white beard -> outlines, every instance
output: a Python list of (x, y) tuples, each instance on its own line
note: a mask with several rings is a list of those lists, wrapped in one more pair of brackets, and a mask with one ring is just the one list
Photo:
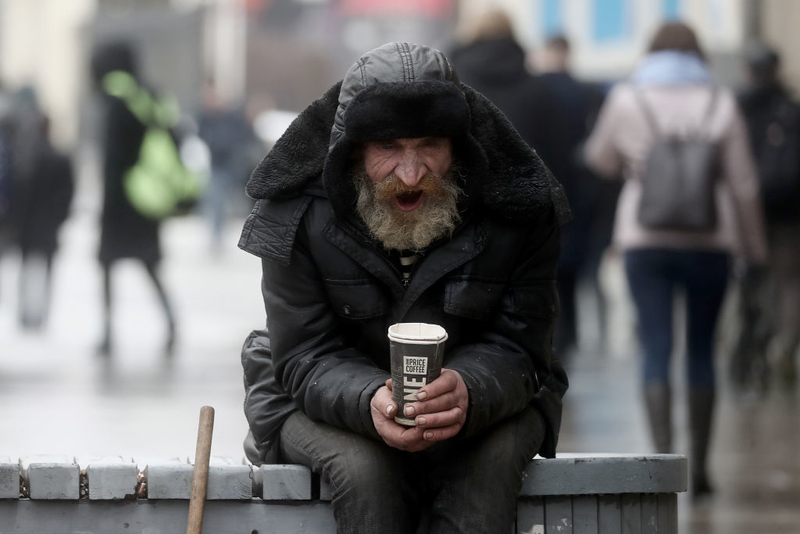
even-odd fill
[(457, 169), (454, 164), (442, 177), (430, 174), (423, 178), (417, 188), (425, 191), (425, 197), (422, 205), (411, 211), (402, 211), (394, 204), (394, 195), (398, 192), (409, 190), (394, 174), (379, 183), (373, 182), (362, 169), (354, 173), (353, 178), (358, 195), (356, 210), (366, 225), (372, 236), (382, 244), (385, 249), (422, 251), (439, 238), (450, 235), (461, 220), (457, 206), (458, 199), (462, 191), (456, 182)]

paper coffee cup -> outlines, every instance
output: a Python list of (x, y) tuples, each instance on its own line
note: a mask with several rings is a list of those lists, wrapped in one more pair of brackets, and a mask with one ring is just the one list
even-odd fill
[(388, 328), (390, 348), (393, 400), (398, 406), (398, 415), (394, 421), (407, 426), (414, 426), (416, 421), (402, 416), (405, 404), (417, 401), (416, 395), (423, 386), (438, 378), (441, 372), (445, 342), (448, 336), (444, 328), (438, 325), (423, 323), (397, 323)]

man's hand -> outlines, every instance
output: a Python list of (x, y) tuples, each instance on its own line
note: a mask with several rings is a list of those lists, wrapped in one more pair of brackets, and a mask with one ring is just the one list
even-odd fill
[(440, 377), (422, 388), (417, 395), (418, 402), (406, 405), (405, 417), (415, 417), (416, 427), (406, 427), (395, 422), (397, 406), (392, 400), (390, 379), (373, 397), (371, 404), (372, 419), (378, 432), (387, 444), (393, 447), (411, 452), (423, 450), (436, 442), (451, 438), (457, 434), (465, 422), (469, 399), (466, 385), (458, 372), (444, 368)]
[(422, 388), (417, 395), (419, 401), (411, 404), (406, 404), (404, 415), (409, 418), (414, 417), (417, 427), (424, 430), (423, 437), (426, 441), (433, 442), (445, 440), (455, 436), (461, 429), (466, 420), (469, 398), (468, 390), (462, 378), (458, 372), (448, 369), (443, 369), (440, 377)]
[(397, 413), (397, 405), (392, 401), (391, 380), (387, 380), (386, 385), (380, 388), (373, 397), (370, 404), (372, 419), (377, 432), (388, 446), (409, 452), (417, 452), (425, 449), (433, 445), (434, 441), (426, 441), (423, 437), (424, 428), (416, 427), (409, 427), (398, 424), (393, 420)]

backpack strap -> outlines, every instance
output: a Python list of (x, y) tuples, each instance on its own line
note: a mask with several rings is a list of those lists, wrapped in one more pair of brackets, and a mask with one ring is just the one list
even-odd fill
[(108, 94), (122, 100), (126, 105), (131, 113), (143, 124), (147, 126), (156, 125), (165, 128), (170, 128), (177, 122), (178, 114), (177, 103), (172, 99), (157, 99), (151, 96), (150, 92), (143, 88), (130, 73), (118, 70), (110, 72), (104, 76), (101, 83), (104, 91)]
[(719, 89), (716, 85), (712, 85), (711, 90), (711, 94), (707, 109), (703, 121), (703, 125), (707, 124), (711, 119), (716, 108), (716, 104), (718, 100)]
[[(640, 89), (634, 89), (635, 97), (639, 105), (642, 110), (648, 125), (655, 137), (663, 137), (663, 133), (659, 127), (656, 117), (646, 100), (643, 93)], [(707, 108), (703, 118), (703, 125), (707, 124), (713, 116), (718, 98), (719, 90), (716, 85), (712, 85), (711, 90), (711, 94)]]
[(650, 129), (656, 138), (664, 137), (660, 129), (656, 118), (651, 108), (647, 103), (642, 91), (639, 89), (634, 88), (634, 94), (638, 104), (642, 111), (648, 125)]

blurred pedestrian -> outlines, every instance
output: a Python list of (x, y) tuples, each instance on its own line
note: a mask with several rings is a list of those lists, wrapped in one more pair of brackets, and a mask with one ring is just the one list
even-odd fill
[[(11, 213), (14, 190), (14, 181), (10, 158), (11, 151), (10, 140), (11, 117), (13, 108), (12, 98), (9, 91), (0, 82), (0, 261), (5, 251), (10, 245), (12, 239), (11, 220)], [(0, 283), (0, 300), (2, 298), (2, 283)]]
[(254, 137), (252, 129), (246, 118), (242, 109), (226, 104), (219, 93), (214, 80), (207, 80), (203, 95), (203, 106), (197, 117), (198, 127), (198, 135), (208, 146), (211, 158), (211, 167), (210, 186), (207, 190), (204, 198), (205, 210), (211, 224), (211, 252), (213, 256), (218, 256), (222, 249), (222, 237), (232, 191), (240, 192), (237, 186), (244, 187), (244, 183), (252, 168), (243, 166), (242, 161), (249, 162), (248, 150)]
[(39, 124), (41, 134), (34, 146), (28, 147), (33, 158), (27, 175), (20, 178), (15, 198), (15, 205), (17, 241), (21, 254), (19, 286), (19, 322), (24, 329), (37, 330), (43, 327), (46, 323), (50, 308), (53, 259), (58, 246), (58, 232), (68, 215), (74, 189), (72, 165), (70, 158), (55, 149), (49, 139), (49, 119), (42, 114)]
[(561, 113), (557, 100), (542, 82), (527, 69), (525, 52), (514, 36), (513, 25), (508, 15), (501, 9), (490, 9), (473, 21), (464, 43), (454, 48), (449, 56), (459, 76), (461, 82), (480, 92), (502, 111), (528, 145), (534, 149), (559, 180), (569, 157)]
[(92, 55), (92, 74), (96, 89), (101, 95), (104, 106), (103, 137), (103, 165), (104, 185), (99, 258), (103, 270), (104, 316), (103, 338), (98, 350), (101, 355), (111, 355), (113, 346), (112, 323), (113, 294), (111, 274), (112, 268), (119, 260), (130, 258), (142, 263), (156, 291), (167, 322), (166, 355), (172, 355), (176, 336), (176, 326), (173, 311), (158, 272), (161, 256), (160, 235), (160, 222), (139, 213), (128, 198), (123, 182), (126, 172), (136, 164), (146, 128), (122, 99), (110, 95), (103, 90), (103, 79), (110, 73), (121, 71), (129, 74), (138, 80), (134, 51), (128, 43), (117, 42), (98, 46)]
[[(740, 252), (751, 261), (764, 263), (767, 254), (756, 173), (750, 153), (745, 125), (732, 92), (714, 85), (703, 52), (693, 30), (682, 22), (667, 22), (658, 29), (645, 56), (628, 82), (612, 88), (585, 149), (588, 163), (598, 173), (609, 177), (623, 174), (625, 181), (617, 209), (613, 241), (624, 253), (625, 270), (638, 317), (638, 330), (643, 357), (643, 388), (652, 436), (658, 452), (672, 452), (672, 437), (670, 364), (673, 345), (673, 301), (678, 290), (685, 294), (691, 481), (693, 496), (700, 497), (713, 492), (707, 471), (707, 455), (711, 434), (716, 387), (714, 368), (714, 332), (727, 284), (731, 253)], [(701, 195), (680, 205), (672, 220), (654, 220), (664, 206), (641, 202), (657, 200), (664, 204), (686, 192), (690, 186), (708, 194), (709, 205), (697, 205)], [(651, 198), (650, 178), (660, 172), (671, 179), (662, 183), (661, 198)], [(674, 150), (682, 150), (679, 156), (664, 158), (658, 166), (653, 164), (660, 155), (674, 156)], [(699, 183), (677, 184), (677, 180), (692, 176)], [(698, 214), (708, 215), (708, 221), (694, 222)], [(707, 174), (700, 174), (691, 164), (696, 162)]]
[[(774, 361), (779, 379), (788, 384), (795, 384), (797, 377), (796, 359), (800, 340), (800, 216), (800, 106), (780, 80), (780, 57), (774, 49), (762, 43), (754, 43), (745, 52), (747, 84), (740, 96), (739, 101), (748, 127), (749, 137), (758, 171), (768, 236), (770, 263), (769, 273), (751, 269), (744, 271), (742, 279), (742, 304), (753, 308), (742, 324), (741, 343), (736, 346), (737, 351), (732, 361), (734, 380), (743, 385), (753, 371), (754, 358), (767, 349)], [(770, 311), (774, 311), (774, 324), (765, 324), (764, 317), (770, 317)], [(769, 346), (770, 334), (775, 334)]]
[(601, 343), (605, 341), (606, 323), (605, 297), (598, 279), (598, 272), (603, 254), (610, 243), (614, 209), (620, 188), (617, 182), (600, 179), (585, 166), (580, 152), (590, 132), (604, 98), (604, 91), (597, 85), (576, 79), (570, 72), (570, 43), (564, 35), (550, 37), (536, 58), (535, 66), (541, 82), (554, 97), (564, 126), (566, 158), (558, 178), (564, 187), (574, 218), (562, 230), (562, 252), (559, 263), (558, 286), (562, 309), (556, 325), (554, 344), (559, 353), (568, 353), (577, 346), (579, 335), (577, 296), (579, 283), (584, 279), (591, 285), (596, 301), (596, 309)]

